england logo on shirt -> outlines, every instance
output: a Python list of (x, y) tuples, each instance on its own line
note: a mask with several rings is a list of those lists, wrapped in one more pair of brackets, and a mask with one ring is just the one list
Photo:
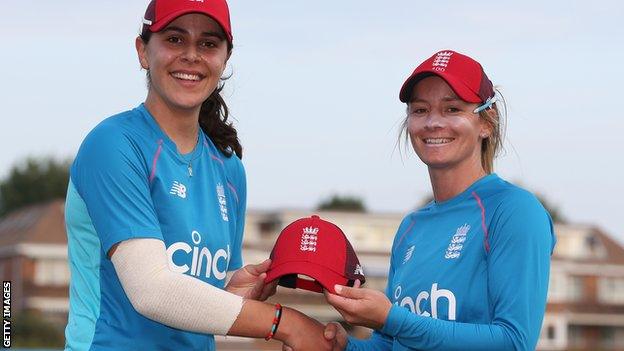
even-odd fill
[(451, 239), (451, 241), (448, 246), (445, 255), (445, 259), (455, 259), (460, 257), (467, 234), (470, 229), (470, 225), (466, 224), (456, 229), (456, 232)]
[(227, 209), (227, 206), (225, 192), (224, 187), (221, 183), (217, 183), (216, 189), (221, 216), (223, 221), (229, 221)]

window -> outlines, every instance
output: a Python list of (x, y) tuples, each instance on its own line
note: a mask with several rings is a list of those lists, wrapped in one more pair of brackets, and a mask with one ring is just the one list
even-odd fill
[(586, 341), (584, 334), (584, 332), (583, 327), (574, 325), (570, 325), (568, 331), (568, 346), (572, 348), (572, 347), (577, 348), (581, 348), (585, 347)]
[(584, 295), (584, 281), (583, 277), (579, 276), (570, 276), (567, 283), (568, 287), (567, 292), (568, 290), (568, 297), (570, 301), (578, 301), (583, 299)]
[(62, 259), (42, 259), (35, 262), (35, 276), (34, 278), (35, 284), (40, 285), (65, 286), (69, 284), (69, 280), (70, 276), (67, 261)]
[(565, 273), (552, 270), (550, 276), (548, 295), (548, 302), (561, 302), (566, 300), (567, 292), (567, 287), (566, 285), (567, 281)]
[(556, 338), (556, 330), (554, 326), (553, 325), (549, 325), (547, 328), (547, 339), (550, 340), (555, 340)]
[(624, 304), (624, 278), (618, 277), (604, 277), (599, 279), (598, 286), (598, 298), (601, 302), (605, 303), (614, 304)]
[(604, 348), (610, 349), (614, 349), (618, 346), (615, 342), (616, 336), (616, 328), (614, 327), (603, 327), (600, 331), (600, 346)]

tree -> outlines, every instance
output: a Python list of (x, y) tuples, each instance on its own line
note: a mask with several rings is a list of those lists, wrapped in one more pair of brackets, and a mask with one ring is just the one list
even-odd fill
[(64, 336), (62, 328), (52, 323), (47, 321), (41, 315), (26, 311), (18, 315), (13, 323), (13, 332), (14, 346), (19, 347), (24, 347), (33, 348), (31, 347), (62, 348), (64, 345)]
[(358, 212), (366, 212), (366, 208), (362, 199), (358, 197), (350, 196), (343, 196), (335, 194), (328, 199), (324, 200), (317, 206), (317, 210), (330, 210), (335, 211)]
[(69, 168), (71, 161), (67, 160), (60, 160), (50, 157), (40, 158), (30, 157), (13, 167), (6, 178), (0, 181), (0, 216), (12, 211), (28, 205), (65, 197), (69, 178)]

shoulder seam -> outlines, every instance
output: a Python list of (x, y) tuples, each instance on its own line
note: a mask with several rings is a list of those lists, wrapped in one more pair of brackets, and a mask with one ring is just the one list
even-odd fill
[(486, 224), (485, 213), (485, 209), (482, 203), (481, 199), (476, 192), (477, 191), (473, 191), (472, 194), (476, 201), (478, 206), (480, 207), (481, 213), (481, 223), (484, 234), (484, 241), (483, 239), (484, 246), (486, 253), (490, 253), (489, 236), (488, 229)]

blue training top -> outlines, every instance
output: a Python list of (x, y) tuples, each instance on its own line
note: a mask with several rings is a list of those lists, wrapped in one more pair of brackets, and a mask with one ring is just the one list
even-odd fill
[(214, 350), (214, 336), (188, 332), (169, 327), (146, 318), (135, 311), (124, 292), (111, 262), (107, 255), (112, 246), (122, 241), (134, 238), (153, 238), (163, 240), (166, 246), (170, 269), (199, 279), (222, 289), (227, 271), (237, 269), (242, 265), (241, 250), (246, 200), (246, 183), (244, 169), (236, 154), (226, 158), (200, 129), (197, 145), (192, 153), (183, 156), (178, 152), (175, 143), (166, 136), (143, 104), (136, 108), (106, 119), (90, 132), (82, 144), (70, 171), (70, 180), (66, 203), (66, 217), (69, 262), (71, 271), (69, 320), (66, 329), (66, 350)]
[(440, 203), (433, 202), (409, 215), (402, 221), (394, 240), (386, 294), (393, 304), (383, 329), (374, 332), (370, 340), (349, 339), (348, 350), (533, 350), (537, 343), (545, 310), (549, 278), (550, 258), (556, 241), (550, 216), (534, 195), (501, 179), (494, 173), (480, 179), (456, 197)]

